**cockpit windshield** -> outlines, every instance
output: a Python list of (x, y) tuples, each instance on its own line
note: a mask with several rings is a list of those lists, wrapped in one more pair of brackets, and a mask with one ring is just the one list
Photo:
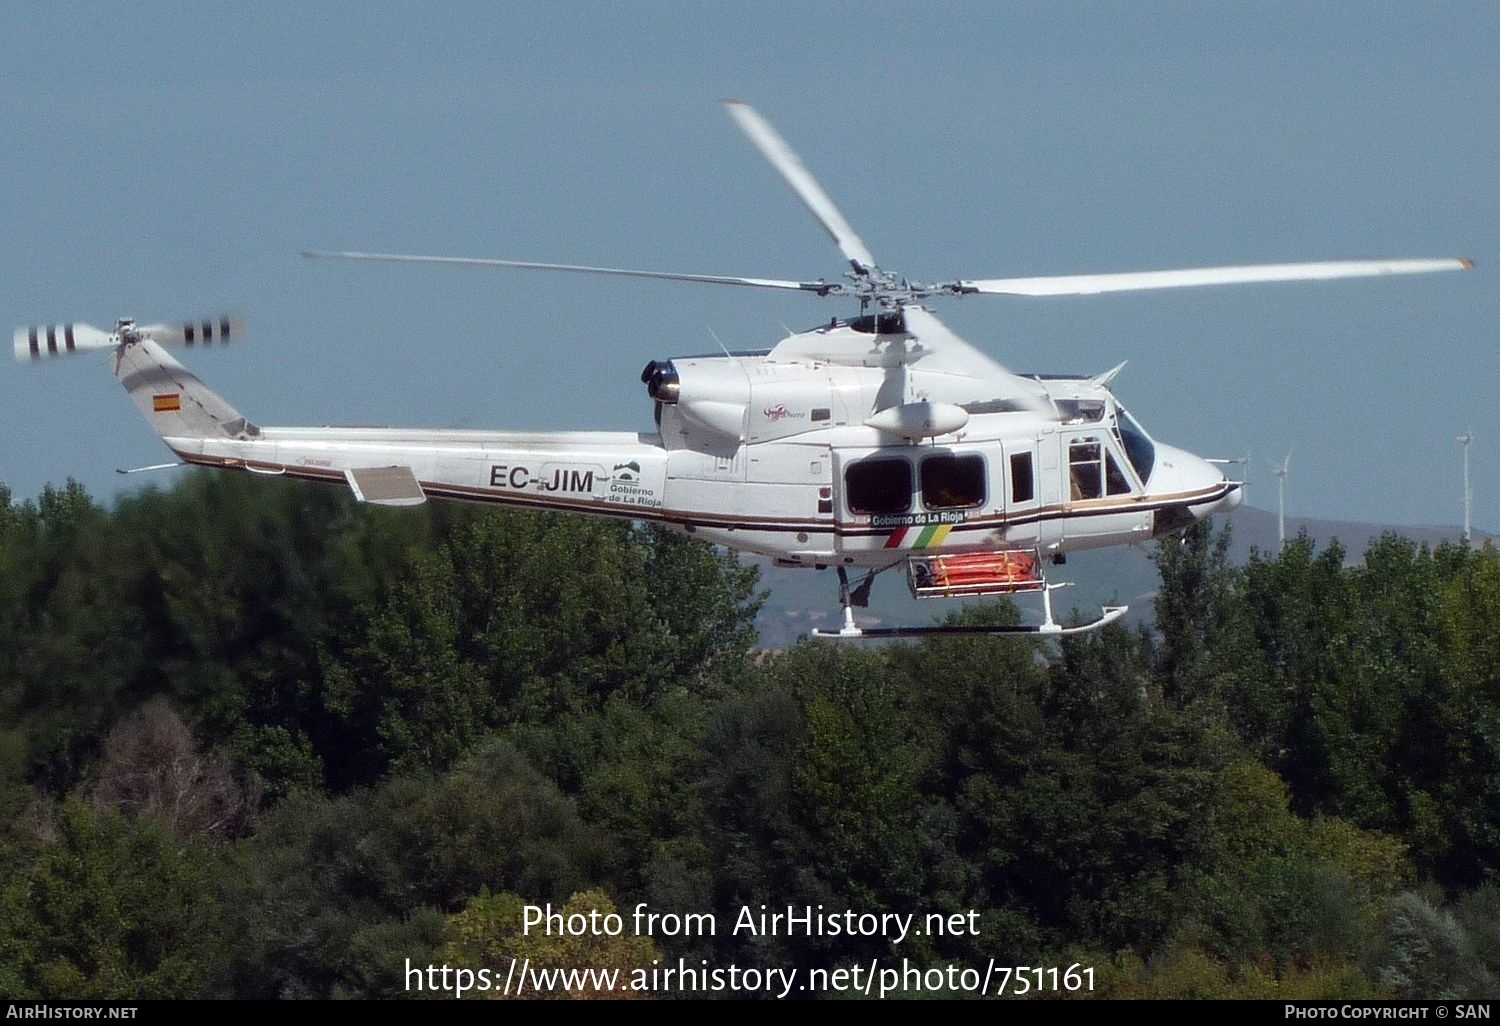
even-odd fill
[(1148, 481), (1154, 467), (1155, 455), (1155, 448), (1154, 444), (1135, 420), (1124, 408), (1117, 405), (1117, 425), (1119, 436), (1129, 460), (1143, 484)]

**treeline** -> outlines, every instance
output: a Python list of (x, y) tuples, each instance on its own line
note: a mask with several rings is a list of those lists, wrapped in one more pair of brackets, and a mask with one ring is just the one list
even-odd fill
[[(569, 967), (702, 959), (747, 967), (829, 966), (901, 956), (923, 964), (1095, 965), (1099, 993), (1117, 996), (1498, 996), (1500, 960), (1500, 557), (1495, 551), (1379, 539), (1353, 568), (1342, 550), (1298, 541), (1240, 567), (1226, 562), (1226, 535), (1201, 528), (1161, 543), (1157, 625), (1046, 643), (964, 637), (874, 648), (804, 644), (782, 653), (755, 652), (756, 574), (729, 556), (671, 534), (622, 524), (430, 504), (416, 511), (365, 510), (335, 489), (196, 473), (104, 508), (72, 485), (19, 505), (0, 492), (0, 991), (7, 997), (320, 996), (403, 995), (406, 962), (494, 967), (513, 956)], [(522, 902), (715, 913), (727, 925), (741, 905), (822, 905), (831, 910), (980, 913), (978, 937), (908, 939), (715, 936), (567, 944), (518, 933)], [(972, 617), (1014, 617), (1004, 604), (974, 608)]]

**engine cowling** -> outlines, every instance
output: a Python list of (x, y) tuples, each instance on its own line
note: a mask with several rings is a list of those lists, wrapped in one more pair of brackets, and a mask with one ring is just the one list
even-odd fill
[(647, 364), (641, 376), (650, 397), (661, 407), (674, 407), (684, 427), (691, 433), (717, 443), (745, 441), (750, 386), (743, 368), (729, 360), (691, 359), (680, 361), (653, 361)]
[(658, 361), (653, 360), (646, 365), (641, 375), (641, 381), (646, 384), (649, 397), (658, 403), (667, 404), (675, 404), (679, 399), (681, 391), (680, 377), (672, 360)]

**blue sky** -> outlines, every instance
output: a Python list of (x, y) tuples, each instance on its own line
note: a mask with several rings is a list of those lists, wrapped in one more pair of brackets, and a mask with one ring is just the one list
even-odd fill
[[(302, 248), (369, 248), (805, 279), (839, 274), (840, 256), (717, 106), (721, 97), (748, 98), (781, 128), (887, 268), (928, 280), (1378, 256), (1472, 256), (1480, 269), (1467, 275), (1084, 298), (962, 300), (939, 308), (951, 326), (1016, 370), (1095, 372), (1129, 359), (1115, 389), (1157, 437), (1206, 455), (1257, 454), (1250, 501), (1275, 506), (1266, 460), (1296, 446), (1287, 506), (1295, 514), (1416, 524), (1459, 520), (1459, 431), (1474, 427), (1476, 524), (1500, 531), (1500, 198), (1499, 7), (1431, 4), (569, 4), (0, 5), (9, 58), (0, 70), (0, 324), (192, 317), (228, 308), (248, 313), (251, 339), (242, 348), (189, 356), (193, 369), (259, 423), (374, 423), (511, 428), (647, 429), (651, 410), (636, 375), (647, 359), (715, 349), (710, 329), (734, 347), (757, 347), (846, 309), (801, 295), (513, 273), (306, 263)], [(105, 496), (123, 484), (111, 468), (158, 462), (165, 452), (96, 357), (0, 370), (0, 478), (22, 497), (72, 475)]]

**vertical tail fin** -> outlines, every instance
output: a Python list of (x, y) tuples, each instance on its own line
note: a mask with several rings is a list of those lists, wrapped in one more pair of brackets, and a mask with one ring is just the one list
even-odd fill
[(244, 438), (256, 436), (260, 431), (216, 393), (210, 389), (154, 341), (145, 339), (123, 345), (116, 359), (115, 373), (150, 424), (164, 438)]

